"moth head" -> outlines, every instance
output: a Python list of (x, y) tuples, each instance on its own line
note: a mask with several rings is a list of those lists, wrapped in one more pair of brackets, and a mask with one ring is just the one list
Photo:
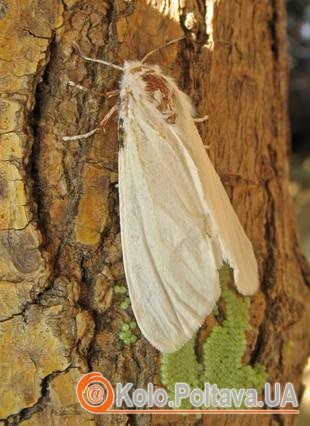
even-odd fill
[(169, 80), (163, 74), (158, 66), (150, 66), (143, 64), (140, 62), (136, 62), (132, 63), (127, 63), (125, 66), (126, 71), (132, 75), (134, 75), (142, 81), (145, 93), (150, 100), (163, 116), (165, 120), (170, 124), (174, 124), (176, 120), (176, 111), (174, 98), (175, 97), (173, 88)]
[(143, 62), (135, 61), (125, 61), (124, 66), (125, 72), (127, 72), (130, 74), (139, 74), (147, 71), (151, 68), (148, 66), (141, 63)]

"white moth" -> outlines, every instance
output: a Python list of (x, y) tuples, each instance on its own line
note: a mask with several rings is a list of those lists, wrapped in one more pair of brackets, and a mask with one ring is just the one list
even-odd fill
[(122, 70), (120, 98), (120, 120), (122, 127), (122, 143), (118, 158), (121, 237), (125, 272), (133, 311), (140, 329), (149, 342), (162, 352), (172, 352), (177, 350), (190, 339), (212, 310), (220, 295), (219, 277), (218, 270), (225, 261), (233, 268), (236, 287), (242, 295), (252, 295), (258, 290), (259, 284), (257, 265), (252, 246), (243, 229), (220, 180), (208, 156), (193, 119), (193, 108), (189, 99), (176, 85), (172, 79), (163, 74), (158, 66), (147, 65), (142, 61), (126, 61)]

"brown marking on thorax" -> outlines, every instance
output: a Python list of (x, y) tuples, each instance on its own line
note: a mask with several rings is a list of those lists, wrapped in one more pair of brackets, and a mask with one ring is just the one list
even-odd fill
[(144, 73), (142, 77), (146, 84), (146, 89), (147, 91), (153, 99), (156, 106), (159, 111), (165, 116), (166, 120), (169, 124), (174, 124), (176, 120), (175, 106), (174, 104), (173, 97), (166, 82), (164, 78), (157, 75), (155, 75), (153, 71), (148, 71), (150, 72)]

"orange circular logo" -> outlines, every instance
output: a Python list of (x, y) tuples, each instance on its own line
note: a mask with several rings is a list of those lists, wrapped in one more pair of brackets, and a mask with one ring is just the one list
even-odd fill
[(100, 413), (108, 411), (112, 405), (114, 401), (114, 392), (112, 387), (109, 381), (98, 372), (92, 372), (83, 376), (79, 381), (76, 388), (76, 391), (78, 399), (83, 408), (92, 413)]

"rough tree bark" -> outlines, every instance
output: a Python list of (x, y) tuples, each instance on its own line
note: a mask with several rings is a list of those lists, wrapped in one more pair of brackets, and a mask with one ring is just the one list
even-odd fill
[[(218, 0), (165, 1), (43, 0), (0, 0), (0, 75), (1, 97), (0, 191), (1, 391), (0, 416), (4, 424), (40, 425), (45, 424), (180, 424), (180, 417), (152, 418), (148, 416), (94, 416), (81, 410), (75, 396), (75, 384), (84, 371), (101, 371), (112, 381), (130, 381), (139, 387), (149, 382), (159, 383), (158, 353), (141, 337), (135, 345), (123, 346), (117, 335), (120, 323), (130, 318), (130, 313), (118, 308), (119, 302), (112, 290), (113, 284), (124, 282), (119, 231), (117, 183), (117, 123), (112, 120), (105, 133), (99, 133), (87, 141), (63, 142), (61, 136), (84, 132), (94, 127), (116, 100), (105, 100), (102, 94), (116, 87), (120, 76), (117, 71), (84, 62), (73, 49), (73, 43), (78, 42), (86, 53), (121, 64), (125, 59), (141, 58), (148, 50), (186, 33), (187, 39), (155, 54), (149, 61), (159, 63), (191, 97), (200, 115), (208, 114), (208, 123), (198, 125), (205, 143), (210, 144), (209, 153), (254, 246), (259, 264), (264, 303), (256, 303), (257, 329), (250, 359), (267, 365), (269, 381), (293, 382), (300, 397), (301, 391), (300, 377), (307, 353), (305, 323), (306, 274), (303, 259), (299, 252), (293, 215), (288, 193), (288, 158), (287, 85), (284, 0), (262, 0), (258, 2)], [(209, 424), (251, 424), (254, 416), (208, 416)], [(294, 417), (259, 416), (259, 424), (293, 424)], [(92, 89), (86, 93), (66, 85), (69, 79)], [(182, 424), (192, 424), (207, 421), (182, 417)]]

